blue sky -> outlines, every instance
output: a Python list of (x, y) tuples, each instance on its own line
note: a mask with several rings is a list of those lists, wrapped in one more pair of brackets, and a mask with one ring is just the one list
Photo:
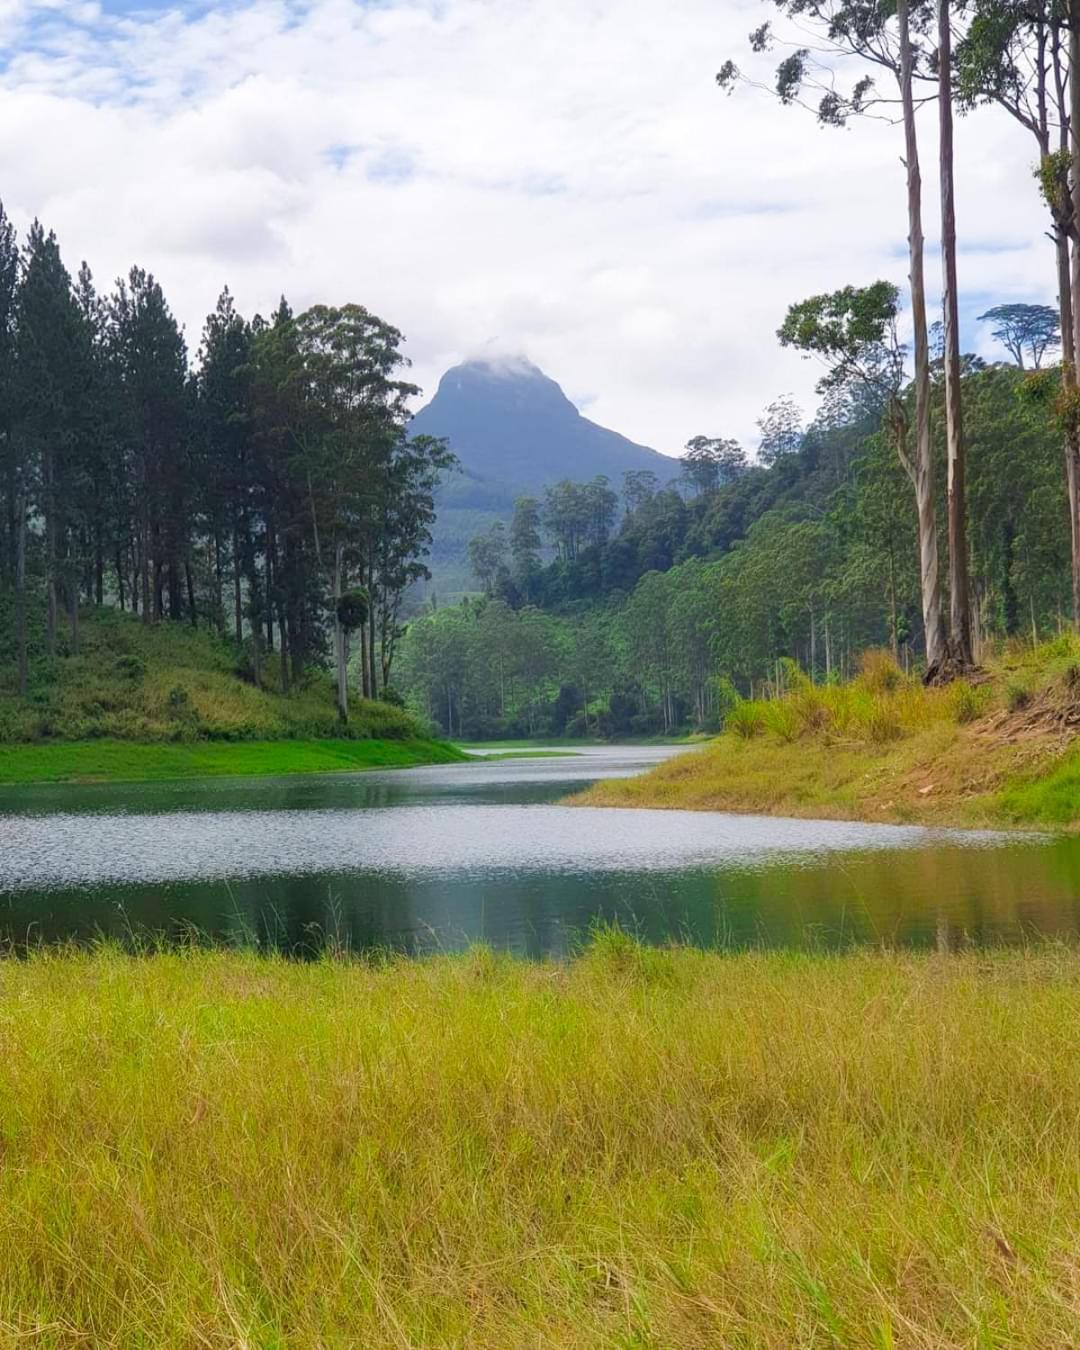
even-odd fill
[[(774, 334), (790, 301), (850, 282), (906, 278), (904, 183), (898, 129), (878, 122), (823, 132), (808, 115), (747, 89), (723, 98), (712, 75), (729, 54), (746, 61), (746, 35), (772, 8), (758, 0), (667, 0), (661, 8), (630, 0), (241, 0), (212, 6), (191, 0), (0, 0), (0, 193), (21, 229), (37, 215), (56, 230), (70, 267), (87, 257), (103, 286), (136, 261), (158, 273), (195, 349), (204, 317), (227, 282), (245, 312), (269, 311), (283, 291), (294, 304), (364, 302), (405, 331), (417, 381), (431, 391), (444, 368), (465, 357), (527, 354), (600, 421), (671, 454), (694, 434), (734, 435), (753, 443), (757, 415), (776, 394), (792, 392), (810, 409), (816, 370), (778, 347)], [(987, 109), (958, 122), (958, 201), (965, 345), (997, 355), (973, 317), (995, 302), (1053, 300), (1053, 260), (1031, 174), (1032, 146), (1003, 116)], [(928, 275), (937, 278), (934, 119), (928, 109), (922, 122)]]

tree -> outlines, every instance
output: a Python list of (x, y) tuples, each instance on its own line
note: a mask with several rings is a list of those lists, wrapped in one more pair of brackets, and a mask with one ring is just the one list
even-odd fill
[[(404, 633), (400, 623), (402, 601), (410, 585), (421, 579), (431, 579), (425, 561), (432, 542), (431, 528), (435, 518), (435, 491), (442, 473), (457, 463), (445, 440), (425, 435), (409, 438), (403, 435), (394, 445), (384, 467), (379, 524), (371, 543), (372, 554), (370, 572), (373, 591), (373, 616), (378, 636), (378, 663), (382, 691), (388, 688), (398, 642)], [(378, 697), (379, 691), (373, 678), (370, 696)]]
[(769, 404), (757, 422), (760, 433), (760, 439), (757, 457), (759, 462), (767, 467), (771, 467), (787, 456), (795, 454), (799, 449), (803, 441), (802, 411), (790, 395), (781, 395)]
[(25, 561), (27, 517), (26, 457), (14, 429), (16, 394), (15, 363), (17, 347), (16, 315), (18, 299), (19, 253), (15, 230), (0, 201), (0, 445), (3, 455), (2, 484), (6, 501), (3, 565), (0, 573), (11, 585), (15, 594), (15, 633), (18, 693), (25, 697), (27, 686), (26, 578)]
[(476, 536), (469, 541), (467, 550), (470, 566), (485, 595), (494, 594), (497, 579), (501, 570), (505, 568), (505, 563), (508, 552), (508, 544), (506, 528), (502, 521), (495, 521), (487, 532)]
[(514, 580), (525, 597), (531, 598), (541, 566), (541, 522), (540, 505), (536, 497), (524, 496), (515, 500), (509, 536), (509, 542)]
[(17, 298), (14, 362), (14, 431), (27, 455), (22, 470), (36, 489), (36, 504), (44, 520), (48, 650), (55, 653), (60, 600), (66, 603), (77, 646), (78, 586), (73, 580), (78, 523), (73, 517), (79, 461), (73, 456), (82, 404), (90, 376), (82, 317), (75, 303), (69, 275), (62, 261), (55, 235), (35, 222), (30, 231), (23, 262), (23, 275)]
[(655, 496), (659, 486), (658, 476), (652, 470), (629, 470), (624, 473), (623, 482), (623, 497), (626, 514), (633, 515), (648, 501)]
[[(846, 91), (840, 86), (838, 66), (850, 55), (891, 74), (897, 83), (905, 143), (909, 260), (914, 372), (914, 448), (908, 457), (921, 499), (920, 535), (923, 564), (924, 613), (930, 620), (926, 635), (929, 673), (945, 669), (948, 654), (941, 625), (936, 534), (932, 527), (933, 458), (930, 421), (930, 385), (922, 215), (922, 187), (916, 121), (915, 78), (928, 70), (930, 64), (913, 31), (928, 25), (931, 13), (923, 0), (896, 0), (895, 5), (872, 0), (778, 0), (778, 8), (802, 28), (817, 28), (821, 40), (813, 48), (797, 47), (776, 67), (775, 94), (785, 105), (816, 97), (815, 114), (823, 125), (844, 126), (850, 117), (866, 114), (882, 102), (870, 74), (864, 74)], [(741, 77), (737, 66), (729, 59), (716, 76), (720, 87), (730, 91)], [(768, 22), (751, 35), (751, 47), (758, 53), (770, 49), (774, 39)]]
[(950, 584), (950, 619), (951, 661), (956, 669), (964, 671), (973, 664), (966, 503), (966, 463), (962, 411), (955, 209), (951, 35), (951, 0), (938, 0), (938, 94), (942, 272), (943, 350), (947, 468), (947, 496)]
[[(815, 296), (791, 307), (778, 334), (782, 344), (822, 358), (829, 370), (818, 386), (823, 391), (855, 381), (883, 390), (887, 408), (886, 418), (893, 446), (914, 488), (918, 518), (921, 590), (928, 676), (944, 668), (947, 656), (942, 620), (937, 547), (937, 531), (933, 500), (933, 469), (929, 439), (923, 444), (917, 428), (914, 448), (911, 444), (909, 417), (901, 396), (904, 357), (895, 337), (899, 290), (890, 282), (880, 281), (864, 288), (847, 287), (834, 293)], [(924, 414), (929, 428), (929, 405), (920, 406), (916, 376), (916, 417)]]
[[(1080, 150), (1069, 130), (1080, 122), (1080, 84), (1069, 74), (1080, 67), (1080, 39), (1071, 4), (1053, 0), (974, 0), (966, 33), (956, 47), (954, 66), (957, 99), (963, 110), (984, 103), (995, 102), (1036, 138), (1039, 154), (1038, 184), (1050, 215), (1055, 254), (1060, 339), (1062, 348), (1064, 452), (1071, 539), (1073, 627), (1080, 632), (1080, 421), (1070, 407), (1078, 398), (1075, 325), (1080, 321), (1080, 268), (1077, 263)], [(1022, 366), (1023, 344), (1017, 350), (1017, 363)], [(1075, 253), (1071, 269), (1069, 255), (1070, 239)]]
[[(328, 575), (332, 604), (333, 646), (339, 718), (348, 721), (348, 631), (342, 620), (339, 603), (356, 582), (370, 590), (373, 539), (380, 500), (378, 489), (387, 461), (405, 433), (408, 417), (407, 400), (419, 390), (394, 376), (407, 364), (401, 351), (402, 333), (358, 304), (339, 307), (315, 306), (295, 320), (307, 395), (303, 435), (298, 439), (295, 469), (306, 483), (317, 565)], [(373, 658), (370, 627), (364, 626), (360, 656), (368, 671), (364, 687), (370, 689)]]
[(1045, 353), (1061, 345), (1061, 332), (1060, 315), (1050, 306), (1038, 304), (1005, 304), (994, 307), (978, 316), (978, 321), (993, 323), (992, 336), (1003, 345), (1020, 369), (1025, 369), (1025, 352), (1029, 353), (1033, 369), (1039, 370)]
[(689, 440), (679, 461), (683, 470), (683, 479), (700, 496), (712, 496), (722, 485), (734, 481), (745, 469), (747, 464), (745, 452), (735, 439), (711, 438), (699, 435)]
[(126, 279), (120, 279), (108, 304), (107, 339), (123, 403), (123, 423), (119, 431), (131, 455), (130, 476), (135, 513), (131, 544), (143, 623), (157, 622), (165, 612), (165, 583), (169, 588), (169, 617), (178, 617), (182, 611), (179, 568), (187, 547), (194, 510), (194, 484), (187, 457), (186, 416), (187, 351), (182, 335), (155, 277), (134, 266)]

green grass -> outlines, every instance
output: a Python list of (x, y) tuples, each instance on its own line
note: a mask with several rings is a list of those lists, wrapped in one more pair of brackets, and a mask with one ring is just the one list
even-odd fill
[(997, 800), (1002, 815), (1009, 820), (1052, 827), (1074, 825), (1080, 815), (1080, 750), (1072, 749), (1052, 769), (1040, 775), (1024, 775), (1004, 788), (999, 794)]
[(206, 630), (173, 623), (145, 626), (128, 613), (106, 609), (84, 611), (79, 653), (68, 651), (65, 636), (53, 661), (37, 655), (27, 699), (16, 697), (10, 663), (0, 666), (0, 783), (94, 779), (130, 781), (228, 775), (269, 775), (389, 767), (465, 760), (465, 754), (448, 744), (431, 739), (412, 715), (390, 704), (352, 697), (348, 726), (339, 722), (330, 679), (326, 671), (312, 670), (298, 686), (283, 694), (277, 686), (279, 664), (269, 657), (257, 686), (233, 644)]
[(3, 1053), (0, 1063), (0, 1340), (44, 1346), (685, 1347), (1065, 1347), (1080, 1343), (1080, 952), (1049, 947), (1006, 954), (801, 956), (642, 949), (620, 933), (605, 933), (570, 966), (518, 962), (484, 951), (423, 961), (289, 963), (272, 957), (191, 950), (132, 959), (115, 951), (47, 953), (0, 963)]
[(313, 670), (286, 695), (278, 689), (279, 668), (275, 657), (265, 660), (261, 685), (255, 685), (234, 644), (207, 630), (166, 622), (146, 627), (130, 614), (107, 609), (84, 612), (79, 654), (70, 654), (63, 639), (57, 658), (36, 660), (27, 700), (15, 697), (13, 665), (0, 665), (0, 743), (102, 738), (145, 742), (240, 741), (343, 739), (404, 740), (422, 735), (415, 719), (397, 707), (353, 697), (349, 727), (343, 730), (338, 720), (330, 677), (325, 671)]
[(316, 741), (146, 743), (100, 740), (81, 742), (46, 742), (27, 745), (0, 745), (0, 784), (73, 781), (143, 781), (232, 775), (244, 776), (351, 771), (435, 763), (464, 762), (468, 757), (447, 743), (421, 739), (396, 740), (327, 740)]
[(1074, 826), (1080, 822), (1080, 766), (1071, 729), (1080, 719), (1080, 639), (1068, 635), (1033, 650), (1013, 644), (990, 656), (976, 680), (927, 689), (918, 680), (904, 675), (884, 652), (866, 653), (862, 674), (846, 684), (814, 685), (793, 666), (787, 672), (788, 689), (780, 698), (739, 701), (728, 713), (724, 733), (695, 753), (677, 757), (636, 778), (601, 783), (572, 799), (579, 804), (754, 812), (792, 816), (959, 825)]

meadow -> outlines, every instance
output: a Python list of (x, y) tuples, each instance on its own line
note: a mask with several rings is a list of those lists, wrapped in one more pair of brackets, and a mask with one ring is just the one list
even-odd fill
[(1001, 953), (796, 955), (643, 948), (623, 932), (600, 932), (570, 964), (525, 963), (484, 950), (424, 960), (330, 957), (307, 965), (251, 952), (48, 950), (1, 963), (0, 1339), (43, 1346), (700, 1347), (1067, 1347), (1080, 1339), (1080, 1059), (1080, 951), (1055, 945)]
[(1080, 721), (1080, 639), (1067, 635), (1034, 648), (1020, 643), (1002, 645), (971, 678), (929, 688), (900, 669), (886, 651), (865, 652), (858, 676), (844, 683), (813, 684), (794, 663), (783, 663), (771, 697), (736, 700), (726, 711), (723, 733), (697, 752), (678, 757), (637, 778), (598, 784), (573, 799), (577, 804), (733, 811), (793, 816), (967, 826), (1071, 826), (1080, 820), (1080, 754), (1075, 743)]

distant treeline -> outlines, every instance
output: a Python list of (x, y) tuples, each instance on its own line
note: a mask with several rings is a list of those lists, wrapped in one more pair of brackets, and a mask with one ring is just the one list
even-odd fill
[[(819, 681), (850, 675), (862, 649), (886, 645), (909, 667), (924, 660), (915, 502), (884, 425), (886, 399), (860, 381), (832, 392), (808, 430), (800, 429), (789, 404), (779, 400), (765, 420), (765, 463), (751, 463), (727, 441), (692, 441), (679, 487), (660, 489), (643, 474), (628, 475), (620, 495), (606, 482), (558, 485), (542, 500), (522, 499), (508, 531), (496, 528), (474, 541), (472, 561), (484, 596), (413, 622), (404, 645), (399, 679), (415, 708), (462, 735), (641, 734), (718, 726), (730, 702), (776, 684), (785, 658), (796, 660)], [(976, 643), (1015, 634), (1047, 635), (1070, 623), (1070, 536), (1059, 427), (1043, 396), (1033, 399), (1024, 371), (968, 357), (963, 374), (968, 451), (968, 525)], [(935, 411), (939, 413), (943, 387), (939, 362), (932, 370)], [(554, 562), (542, 564), (544, 543), (558, 552)], [(940, 548), (947, 559), (947, 531), (941, 527)], [(715, 468), (702, 468), (704, 446)]]
[(118, 605), (150, 623), (166, 620), (211, 626), (242, 644), (251, 679), (273, 679), (284, 690), (332, 653), (338, 673), (340, 715), (347, 716), (346, 670), (350, 632), (359, 635), (359, 676), (364, 695), (379, 696), (391, 679), (403, 595), (426, 571), (435, 484), (452, 457), (442, 441), (407, 437), (407, 400), (417, 389), (399, 377), (406, 365), (399, 331), (358, 305), (313, 308), (296, 317), (283, 299), (271, 319), (240, 317), (226, 289), (206, 322), (193, 369), (182, 333), (154, 276), (136, 267), (101, 297), (84, 262), (73, 282), (53, 234), (35, 222), (22, 247), (0, 205), (0, 606), (0, 681), (25, 695), (38, 667), (61, 651), (79, 650), (79, 605)]

